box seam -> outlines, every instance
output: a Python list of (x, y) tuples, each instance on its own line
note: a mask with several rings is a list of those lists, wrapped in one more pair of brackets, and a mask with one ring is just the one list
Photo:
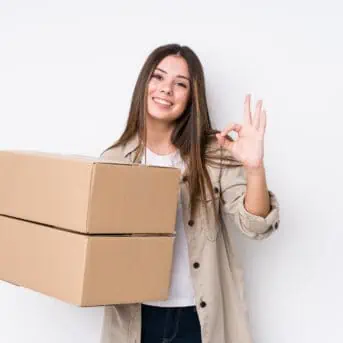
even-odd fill
[(92, 197), (94, 188), (96, 170), (96, 165), (94, 162), (92, 165), (91, 175), (90, 179), (88, 195), (87, 213), (86, 220), (86, 233), (89, 233), (90, 218), (92, 209), (91, 202)]
[(85, 300), (85, 289), (87, 282), (86, 277), (87, 273), (87, 269), (89, 257), (89, 253), (90, 247), (89, 249), (90, 242), (90, 238), (86, 239), (86, 243), (85, 254), (83, 270), (82, 286), (81, 297), (80, 302), (81, 306), (84, 306)]

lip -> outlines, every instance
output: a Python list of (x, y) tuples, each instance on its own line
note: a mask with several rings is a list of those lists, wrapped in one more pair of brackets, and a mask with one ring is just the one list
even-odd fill
[[(173, 102), (172, 102), (169, 100), (164, 98), (158, 97), (152, 97), (152, 100), (156, 103), (154, 100), (157, 99), (168, 102), (169, 103), (171, 104), (169, 105), (164, 105), (169, 107), (172, 106), (173, 106)], [(161, 105), (163, 106), (164, 104), (157, 103), (159, 104), (157, 105)]]

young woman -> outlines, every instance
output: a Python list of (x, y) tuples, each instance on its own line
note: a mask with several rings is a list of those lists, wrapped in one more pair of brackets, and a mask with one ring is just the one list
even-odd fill
[[(106, 306), (102, 336), (102, 343), (251, 343), (243, 294), (242, 271), (237, 262), (230, 239), (230, 228), (235, 227), (252, 239), (264, 239), (277, 229), (279, 224), (279, 205), (274, 194), (268, 191), (263, 161), (264, 139), (266, 124), (266, 114), (261, 101), (257, 102), (255, 113), (251, 114), (249, 94), (245, 98), (243, 124), (233, 123), (221, 131), (212, 129), (206, 98), (203, 68), (197, 56), (189, 47), (172, 44), (156, 48), (148, 57), (139, 75), (134, 91), (126, 128), (120, 138), (101, 155), (105, 158), (112, 158), (117, 161), (134, 162), (177, 167), (181, 169), (180, 194), (176, 225), (176, 234), (169, 300), (139, 304)], [(235, 141), (228, 134), (233, 131), (239, 135)]]

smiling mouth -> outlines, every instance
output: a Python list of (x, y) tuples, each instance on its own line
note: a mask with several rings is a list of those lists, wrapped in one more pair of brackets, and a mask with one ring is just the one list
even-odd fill
[(160, 98), (154, 97), (152, 98), (154, 102), (160, 105), (166, 106), (169, 107), (170, 107), (174, 104), (171, 102)]

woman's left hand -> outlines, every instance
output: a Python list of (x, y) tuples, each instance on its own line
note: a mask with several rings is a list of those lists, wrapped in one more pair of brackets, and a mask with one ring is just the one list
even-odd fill
[[(219, 144), (229, 150), (233, 157), (240, 161), (246, 169), (254, 170), (256, 169), (263, 168), (264, 146), (264, 137), (266, 125), (266, 111), (262, 107), (262, 100), (259, 100), (256, 105), (256, 111), (252, 120), (250, 108), (251, 95), (247, 94), (245, 99), (244, 108), (244, 121), (243, 125), (235, 123), (232, 123), (220, 133), (216, 134)], [(233, 141), (226, 137), (232, 131), (238, 132), (238, 138)]]

